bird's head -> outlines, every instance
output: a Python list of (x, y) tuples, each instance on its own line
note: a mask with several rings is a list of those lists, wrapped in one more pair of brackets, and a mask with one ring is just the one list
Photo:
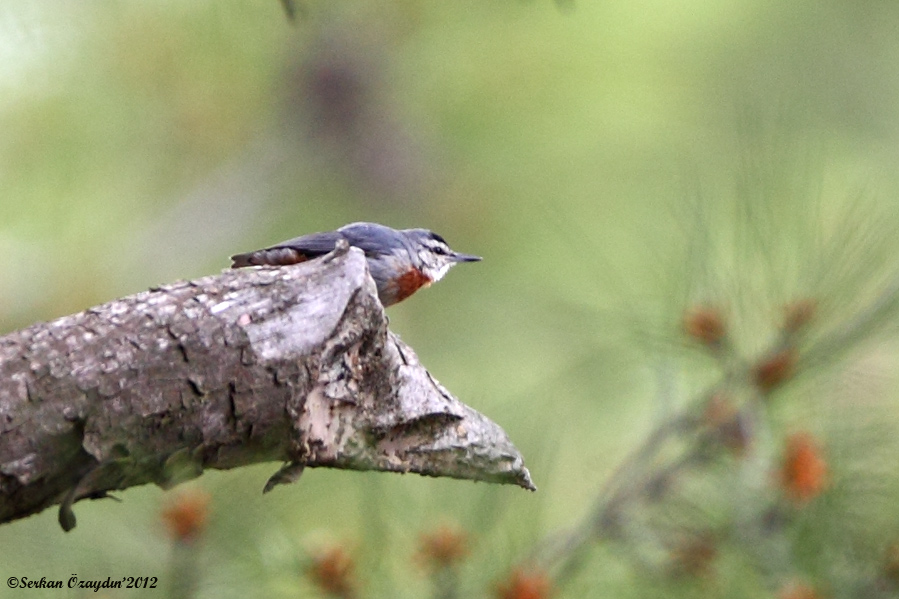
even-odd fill
[(404, 231), (410, 242), (410, 248), (413, 254), (412, 259), (417, 262), (416, 266), (433, 282), (439, 281), (448, 271), (454, 265), (461, 262), (471, 262), (480, 261), (482, 257), (453, 251), (441, 236), (431, 231), (424, 229), (409, 229)]

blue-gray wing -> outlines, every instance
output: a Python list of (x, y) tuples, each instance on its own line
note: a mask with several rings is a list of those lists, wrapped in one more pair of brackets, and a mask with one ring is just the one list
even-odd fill
[(347, 225), (335, 231), (310, 234), (295, 238), (261, 250), (232, 256), (232, 268), (256, 265), (283, 265), (299, 263), (331, 252), (340, 238), (345, 239), (351, 246), (359, 248), (368, 256), (374, 256), (393, 253), (397, 248), (404, 248), (405, 240), (400, 233), (388, 227), (374, 223), (360, 222)]
[(395, 230), (380, 224), (364, 222), (357, 222), (342, 227), (335, 232), (343, 236), (351, 246), (356, 247), (364, 251), (367, 256), (392, 253), (395, 249), (405, 247), (405, 241), (402, 235)]
[(288, 240), (273, 246), (251, 252), (231, 256), (232, 268), (259, 265), (285, 265), (299, 263), (331, 252), (335, 247), (338, 240), (344, 237), (339, 232), (333, 232), (314, 233)]
[(343, 237), (339, 232), (331, 231), (332, 232), (313, 233), (282, 242), (272, 248), (289, 248), (297, 251), (306, 256), (307, 259), (317, 257), (328, 253), (334, 250), (337, 242)]

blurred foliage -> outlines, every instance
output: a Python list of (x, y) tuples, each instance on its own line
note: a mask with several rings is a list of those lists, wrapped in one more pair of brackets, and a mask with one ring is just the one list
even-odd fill
[[(760, 389), (773, 400), (755, 402), (750, 439), (729, 425), (741, 407), (712, 412), (727, 448), (685, 475), (675, 494), (636, 513), (625, 534), (588, 543), (557, 594), (568, 597), (841, 597), (894, 596), (899, 562), (895, 314), (899, 73), (899, 6), (889, 2), (571, 2), (299, 2), (292, 22), (275, 0), (0, 2), (0, 329), (8, 331), (180, 278), (197, 277), (227, 266), (226, 255), (356, 220), (434, 228), (457, 248), (486, 258), (391, 310), (391, 323), (443, 384), (502, 425), (523, 452), (540, 491), (536, 494), (456, 481), (323, 471), (306, 472), (299, 483), (262, 497), (260, 489), (277, 464), (204, 475), (195, 484), (210, 496), (200, 538), (185, 546), (171, 540), (166, 494), (151, 486), (122, 493), (123, 502), (79, 502), (79, 528), (63, 535), (52, 511), (0, 528), (0, 570), (7, 576), (95, 578), (172, 575), (189, 551), (198, 597), (317, 597), (323, 579), (366, 597), (435, 597), (433, 568), (413, 557), (442, 529), (464, 536), (464, 555), (441, 571), (468, 596), (537, 597), (551, 592), (554, 570), (527, 569), (548, 541), (586, 525), (613, 481), (632, 481), (692, 451), (683, 437), (634, 471), (620, 473), (660, 427), (700, 408), (723, 371), (743, 374), (738, 406)], [(786, 359), (776, 342), (796, 301), (815, 307)], [(726, 358), (708, 349), (727, 336)], [(745, 442), (750, 459), (728, 454)]]

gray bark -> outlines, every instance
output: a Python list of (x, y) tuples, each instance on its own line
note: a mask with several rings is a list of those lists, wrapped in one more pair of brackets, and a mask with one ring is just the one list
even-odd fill
[(304, 466), (406, 472), (512, 484), (535, 489), (520, 455), (500, 427), (454, 398), (419, 363), (413, 351), (391, 332), (361, 251), (343, 247), (322, 259), (288, 267), (226, 271), (219, 275), (160, 287), (0, 337), (0, 522), (8, 522), (60, 504), (60, 522), (67, 531), (76, 524), (70, 505), (79, 499), (105, 497), (107, 492), (152, 482), (165, 487), (199, 475), (206, 468), (227, 469), (265, 461), (285, 462), (264, 489), (297, 479)]

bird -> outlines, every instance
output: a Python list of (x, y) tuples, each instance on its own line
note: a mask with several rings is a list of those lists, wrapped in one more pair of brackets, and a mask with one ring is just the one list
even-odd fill
[(409, 297), (418, 290), (440, 280), (456, 263), (481, 261), (482, 257), (453, 251), (442, 236), (427, 229), (419, 228), (398, 230), (381, 224), (366, 222), (355, 222), (332, 231), (307, 234), (263, 249), (231, 256), (232, 268), (269, 265), (278, 266), (300, 263), (326, 254), (334, 250), (339, 240), (345, 240), (350, 246), (358, 248), (364, 252), (370, 273), (375, 282), (379, 298), (384, 308), (393, 305)]

